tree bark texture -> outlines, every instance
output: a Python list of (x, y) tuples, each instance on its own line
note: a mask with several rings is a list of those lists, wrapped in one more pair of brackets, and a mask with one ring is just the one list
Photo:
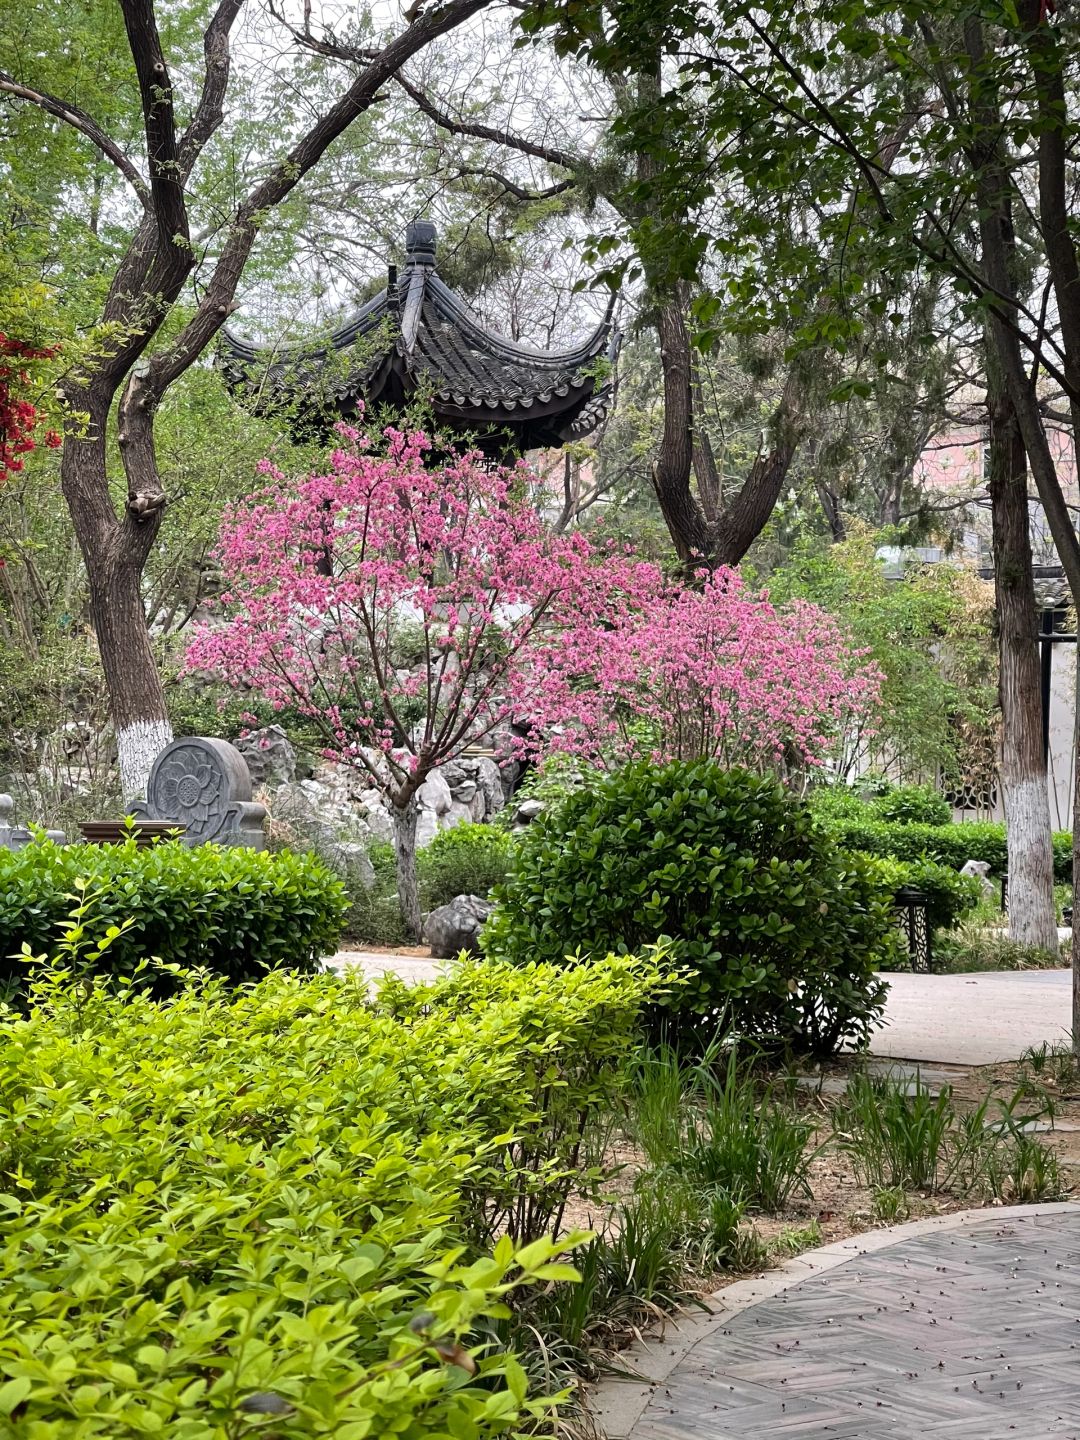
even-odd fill
[(995, 587), (999, 634), (999, 689), (1003, 734), (1001, 779), (1006, 823), (1009, 884), (1009, 933), (1012, 940), (1056, 953), (1058, 943), (1054, 897), (1052, 835), (1043, 740), (1041, 680), (1037, 636), (1038, 629), (1028, 518), (1026, 453), (1014, 409), (992, 358), (987, 368), (990, 379), (990, 493), (992, 508)]
[(417, 869), (417, 830), (419, 810), (415, 790), (402, 809), (395, 805), (393, 812), (395, 838), (397, 890), (405, 931), (410, 940), (417, 941), (421, 939), (422, 922)]
[[(681, 303), (673, 298), (659, 307), (657, 321), (664, 396), (664, 426), (651, 478), (660, 508), (681, 562), (690, 571), (698, 564), (710, 568), (738, 565), (760, 533), (774, 510), (807, 425), (803, 412), (804, 386), (796, 365), (791, 366), (773, 418), (771, 447), (759, 454), (738, 491), (722, 508), (711, 454), (698, 436), (695, 418), (692, 346)], [(706, 505), (716, 501), (718, 508), (712, 517), (690, 489), (694, 469), (709, 476), (716, 493), (705, 495)]]
[[(1027, 370), (1014, 322), (1019, 312), (1014, 211), (1017, 200), (1015, 182), (1001, 151), (1002, 122), (1001, 103), (993, 85), (982, 24), (976, 15), (964, 20), (965, 45), (972, 70), (982, 80), (972, 106), (975, 123), (967, 157), (975, 179), (983, 263), (988, 289), (994, 298), (990, 311), (990, 336), (1025, 447), (1027, 458), (1075, 606), (1080, 604), (1080, 544), (1064, 494), (1039, 406), (1035, 375)], [(1076, 272), (1075, 255), (1065, 255), (1065, 241), (1072, 241), (1058, 226), (1065, 175), (1060, 146), (1054, 140), (1046, 144), (1040, 130), (1039, 158), (1040, 198), (1051, 278), (1061, 320), (1061, 340), (1066, 352), (1066, 382), (1080, 356), (1080, 322), (1071, 288)], [(1034, 66), (1045, 128), (1066, 125), (1068, 113), (1046, 98), (1056, 92), (1054, 79), (1047, 80), (1048, 57), (1041, 34), (1034, 39), (1039, 59)], [(1077, 777), (1073, 814), (1073, 896), (1080, 895), (1080, 780), (1080, 724), (1074, 734), (1074, 771)], [(1080, 1054), (1080, 925), (1074, 925), (1072, 936), (1073, 998), (1072, 1029), (1074, 1051)], [(1024, 0), (1021, 20), (1031, 31), (1041, 24), (1038, 4)], [(1076, 414), (1075, 395), (1070, 393), (1070, 406)]]

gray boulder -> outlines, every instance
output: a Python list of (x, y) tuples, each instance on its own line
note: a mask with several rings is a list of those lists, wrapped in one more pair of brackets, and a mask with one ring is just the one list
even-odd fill
[(245, 758), (254, 786), (276, 786), (296, 781), (296, 751), (280, 725), (272, 724), (253, 731), (234, 742), (235, 747)]
[(423, 922), (423, 939), (430, 947), (434, 958), (451, 958), (461, 952), (477, 953), (480, 932), (493, 907), (489, 902), (475, 895), (459, 895), (447, 904), (429, 913)]
[(974, 877), (980, 881), (984, 897), (991, 900), (997, 898), (997, 891), (993, 883), (990, 879), (990, 866), (988, 862), (976, 860), (969, 860), (961, 867), (960, 874), (965, 876)]

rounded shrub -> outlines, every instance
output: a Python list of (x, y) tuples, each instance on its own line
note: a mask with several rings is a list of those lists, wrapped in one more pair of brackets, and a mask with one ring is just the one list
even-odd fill
[(460, 894), (473, 894), (484, 898), (492, 888), (506, 878), (515, 850), (515, 839), (504, 830), (483, 824), (463, 823), (439, 832), (418, 854), (418, 876), (425, 907), (433, 909), (448, 903)]
[(982, 886), (977, 878), (963, 875), (949, 867), (924, 858), (911, 861), (900, 861), (884, 855), (870, 860), (873, 871), (893, 894), (907, 886), (923, 891), (927, 898), (929, 923), (933, 930), (955, 928), (966, 915), (977, 908), (982, 896)]
[(939, 826), (951, 823), (953, 818), (951, 807), (943, 795), (930, 785), (895, 785), (873, 798), (871, 804), (876, 817), (888, 822), (907, 824), (915, 823)]
[(140, 850), (132, 839), (116, 845), (58, 845), (42, 840), (15, 852), (0, 848), (0, 983), (15, 989), (27, 978), (27, 967), (15, 957), (25, 943), (34, 955), (50, 955), (80, 892), (90, 903), (84, 929), (91, 942), (113, 926), (125, 927), (101, 958), (101, 967), (111, 973), (130, 974), (141, 960), (152, 958), (184, 967), (202, 967), (238, 982), (259, 978), (270, 968), (315, 971), (322, 956), (335, 951), (347, 905), (342, 883), (314, 856), (207, 845), (191, 848), (172, 840)]
[(664, 1023), (685, 1040), (714, 1034), (718, 1022), (766, 1043), (780, 1043), (822, 1055), (864, 1041), (883, 1004), (884, 988), (873, 971), (895, 962), (898, 938), (889, 889), (862, 856), (846, 854), (815, 823), (809, 808), (776, 780), (706, 762), (681, 762), (660, 766), (640, 762), (618, 772), (535, 821), (521, 842), (508, 882), (494, 891), (498, 904), (482, 935), (485, 950), (519, 965), (579, 953), (635, 952), (666, 938), (672, 959), (693, 968), (687, 983), (673, 990)]

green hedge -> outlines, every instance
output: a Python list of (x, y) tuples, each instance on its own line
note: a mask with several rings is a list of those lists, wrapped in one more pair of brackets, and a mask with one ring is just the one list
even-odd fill
[(313, 856), (212, 846), (189, 848), (174, 840), (140, 850), (132, 840), (113, 846), (31, 844), (16, 852), (0, 849), (0, 976), (9, 986), (25, 978), (26, 966), (12, 958), (25, 943), (35, 955), (52, 953), (62, 923), (72, 910), (77, 881), (82, 880), (94, 899), (87, 933), (94, 938), (110, 926), (131, 923), (102, 959), (110, 972), (130, 973), (144, 956), (187, 967), (205, 967), (234, 981), (256, 978), (268, 968), (285, 967), (309, 971), (336, 948), (347, 904), (340, 882)]
[[(969, 860), (986, 861), (995, 876), (1002, 876), (1007, 868), (1005, 824), (990, 822), (973, 822), (937, 826), (844, 819), (825, 819), (819, 815), (819, 821), (838, 844), (846, 849), (911, 861), (926, 858), (958, 870)], [(1053, 838), (1055, 880), (1061, 883), (1071, 883), (1072, 839), (1070, 832), (1056, 832)]]
[(775, 780), (701, 761), (660, 766), (641, 763), (627, 767), (541, 816), (523, 836), (508, 882), (494, 892), (498, 904), (482, 935), (485, 950), (516, 963), (580, 953), (633, 952), (666, 937), (673, 958), (694, 970), (665, 1021), (670, 1029), (710, 1036), (722, 1022), (762, 1042), (787, 1044), (821, 1054), (864, 1041), (881, 1008), (884, 993), (873, 972), (894, 962), (899, 938), (889, 890), (862, 856), (843, 853), (816, 824), (808, 807)]
[(928, 918), (932, 929), (954, 929), (964, 915), (976, 908), (982, 896), (982, 885), (976, 877), (963, 876), (953, 869), (930, 860), (901, 861), (889, 856), (872, 858), (873, 869), (894, 896), (902, 887), (915, 887), (926, 894), (928, 901)]
[(203, 1440), (250, 1434), (364, 1440), (377, 1436), (487, 1438), (533, 1428), (544, 1404), (528, 1399), (524, 1369), (504, 1348), (475, 1343), (514, 1285), (573, 1278), (541, 1234), (565, 1203), (583, 1131), (620, 1105), (623, 1068), (615, 1063), (631, 1045), (641, 1006), (663, 983), (655, 968), (626, 958), (573, 969), (466, 964), (447, 981), (413, 990), (389, 980), (373, 1005), (363, 980), (327, 975), (305, 980), (279, 973), (239, 992), (218, 979), (158, 1004), (143, 993), (37, 987), (29, 1016), (0, 1019), (0, 1435), (6, 1440), (103, 1440), (144, 1434)]

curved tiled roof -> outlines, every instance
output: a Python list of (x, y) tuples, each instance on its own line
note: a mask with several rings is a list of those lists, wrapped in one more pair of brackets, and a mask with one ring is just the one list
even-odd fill
[(497, 451), (556, 445), (588, 434), (604, 420), (611, 389), (599, 376), (604, 358), (614, 358), (616, 340), (608, 317), (579, 345), (562, 351), (544, 351), (504, 338), (481, 323), (435, 273), (435, 226), (416, 221), (407, 232), (407, 259), (399, 282), (392, 270), (386, 288), (347, 319), (322, 346), (287, 345), (270, 350), (256, 346), (226, 330), (222, 337), (222, 362), (231, 386), (254, 397), (261, 408), (270, 408), (320, 382), (328, 357), (337, 355), (357, 361), (327, 383), (339, 414), (355, 413), (358, 399), (372, 405), (400, 406), (419, 390), (429, 394), (436, 416)]

